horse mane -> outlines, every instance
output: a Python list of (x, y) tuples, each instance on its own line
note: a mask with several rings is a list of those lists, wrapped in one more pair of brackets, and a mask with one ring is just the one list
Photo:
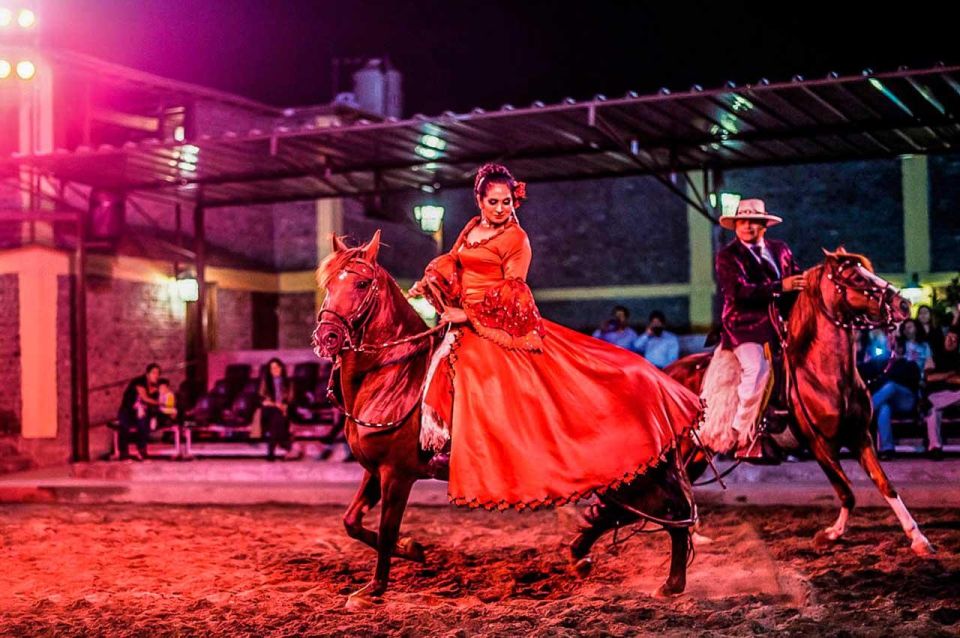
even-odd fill
[(362, 247), (357, 247), (344, 250), (336, 251), (330, 254), (321, 261), (316, 272), (316, 281), (318, 286), (322, 289), (326, 288), (328, 283), (332, 277), (338, 273), (352, 260), (361, 255), (362, 251)]
[(863, 254), (848, 252), (840, 246), (835, 252), (824, 251), (825, 261), (803, 272), (807, 286), (800, 294), (789, 316), (789, 323), (791, 330), (795, 330), (791, 336), (791, 352), (800, 358), (806, 356), (817, 333), (816, 329), (817, 325), (816, 317), (820, 310), (822, 295), (819, 284), (821, 275), (827, 260), (832, 258), (844, 262), (855, 262), (874, 273), (873, 263)]
[(789, 326), (793, 334), (790, 335), (790, 351), (802, 359), (809, 350), (816, 335), (816, 316), (819, 310), (819, 301), (821, 294), (818, 284), (824, 264), (819, 264), (803, 272), (803, 275), (807, 285), (800, 293), (789, 315)]

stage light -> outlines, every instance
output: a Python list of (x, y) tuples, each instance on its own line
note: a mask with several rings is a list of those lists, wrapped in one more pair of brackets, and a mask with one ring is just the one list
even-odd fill
[(36, 22), (36, 15), (31, 9), (20, 9), (17, 20), (20, 27), (24, 29), (29, 29), (35, 26)]
[(10, 62), (4, 59), (0, 59), (0, 79), (7, 79), (11, 74), (13, 70)]
[(13, 20), (13, 13), (10, 9), (6, 8), (0, 8), (0, 28), (4, 28), (8, 27), (12, 24)]
[(188, 273), (182, 273), (177, 277), (176, 284), (177, 294), (181, 301), (188, 302), (196, 302), (199, 297), (199, 285), (197, 279), (192, 275)]
[(16, 70), (18, 77), (23, 80), (30, 80), (36, 75), (36, 68), (34, 64), (26, 59), (17, 63)]
[(419, 224), (422, 231), (428, 233), (434, 233), (440, 230), (442, 223), (445, 210), (443, 206), (426, 205), (414, 207), (414, 215), (416, 220)]

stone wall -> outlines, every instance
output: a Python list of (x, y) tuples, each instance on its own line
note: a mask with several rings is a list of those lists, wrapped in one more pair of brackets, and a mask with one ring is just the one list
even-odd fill
[(310, 341), (312, 333), (316, 326), (315, 293), (281, 294), (279, 300), (279, 349), (294, 349), (311, 348)]
[(0, 342), (0, 385), (4, 389), (0, 396), (0, 436), (18, 433), (21, 428), (22, 411), (21, 398), (21, 382), (19, 320), (19, 279), (17, 274), (5, 274), (0, 276)]

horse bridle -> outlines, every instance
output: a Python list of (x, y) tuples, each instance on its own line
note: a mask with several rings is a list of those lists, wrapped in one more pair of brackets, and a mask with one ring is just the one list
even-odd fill
[[(331, 322), (344, 337), (339, 351), (333, 355), (334, 366), (328, 381), (327, 396), (344, 414), (348, 418), (360, 426), (374, 429), (387, 430), (393, 429), (403, 424), (415, 410), (422, 400), (423, 390), (411, 407), (398, 419), (388, 422), (373, 422), (362, 420), (350, 413), (340, 400), (334, 389), (335, 375), (340, 368), (340, 354), (346, 350), (361, 353), (373, 352), (426, 338), (446, 328), (446, 325), (442, 324), (428, 330), (403, 338), (375, 344), (363, 344), (363, 331), (379, 290), (376, 266), (362, 259), (356, 258), (349, 261), (341, 271), (341, 274), (352, 273), (370, 280), (370, 285), (365, 296), (352, 314), (348, 318), (331, 309), (321, 308), (318, 318), (318, 325), (323, 323), (325, 314), (332, 316), (337, 321)], [(419, 348), (403, 357), (404, 359), (418, 352)], [(352, 264), (360, 265), (360, 269), (351, 268)], [(403, 359), (389, 362), (396, 363)]]
[[(839, 298), (837, 314), (832, 313), (826, 305), (822, 292), (817, 296), (821, 312), (838, 327), (845, 330), (868, 330), (879, 328), (892, 329), (895, 325), (892, 301), (899, 291), (887, 281), (884, 286), (872, 285), (865, 288), (854, 286), (845, 276), (846, 271), (862, 265), (854, 260), (842, 260), (834, 272), (825, 265), (818, 279), (818, 289), (822, 284), (824, 276), (832, 283)], [(851, 289), (878, 303), (882, 317), (876, 321), (868, 319), (852, 309), (846, 297), (846, 292)]]
[[(364, 297), (356, 309), (349, 317), (345, 317), (334, 310), (322, 307), (318, 315), (318, 325), (322, 325), (324, 321), (324, 315), (330, 315), (336, 320), (331, 322), (344, 337), (342, 341), (340, 351), (347, 350), (357, 350), (362, 339), (367, 316), (379, 291), (376, 274), (376, 268), (368, 262), (359, 258), (355, 258), (346, 264), (340, 272), (340, 276), (351, 273), (367, 279), (371, 282)], [(360, 333), (355, 335), (356, 330)]]

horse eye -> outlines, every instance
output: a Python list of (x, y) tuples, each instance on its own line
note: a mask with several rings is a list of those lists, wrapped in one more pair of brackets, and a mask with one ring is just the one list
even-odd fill
[(356, 283), (356, 287), (360, 289), (365, 289), (369, 287), (370, 283), (368, 280), (361, 280)]

